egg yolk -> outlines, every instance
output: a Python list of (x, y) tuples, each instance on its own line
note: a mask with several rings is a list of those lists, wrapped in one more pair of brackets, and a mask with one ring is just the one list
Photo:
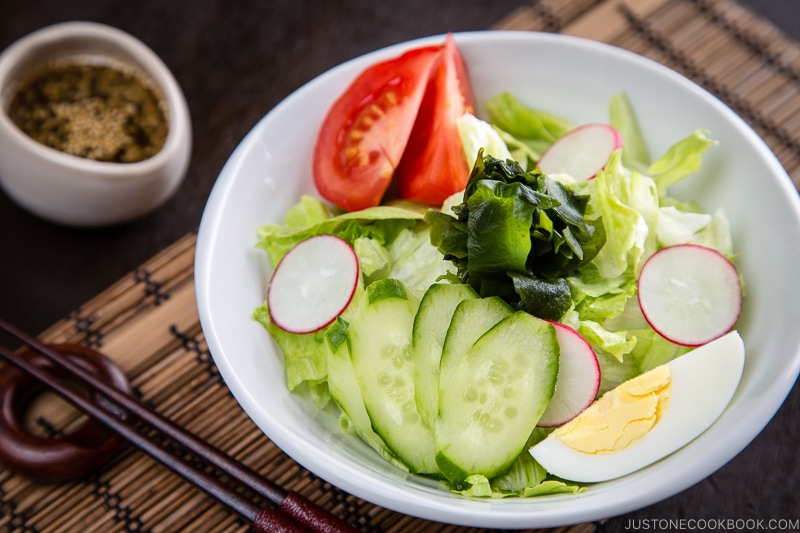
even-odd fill
[(555, 430), (553, 434), (566, 445), (580, 452), (591, 454), (608, 454), (624, 449), (648, 433), (660, 420), (668, 404), (671, 386), (671, 373), (668, 366), (663, 365), (623, 383), (603, 396), (571, 421)]

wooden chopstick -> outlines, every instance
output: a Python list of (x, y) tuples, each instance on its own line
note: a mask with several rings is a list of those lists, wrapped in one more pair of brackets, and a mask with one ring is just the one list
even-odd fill
[[(105, 396), (103, 403), (111, 403), (106, 408), (100, 407), (62, 382), (5, 347), (0, 346), (0, 355), (44, 383), (77, 407), (101, 422), (137, 447), (250, 521), (255, 532), (296, 532), (309, 531), (329, 533), (355, 533), (354, 529), (323, 509), (294, 492), (275, 485), (246, 466), (233, 460), (220, 451), (129, 396), (100, 380), (55, 350), (0, 318), (0, 328), (69, 373), (88, 387)], [(143, 435), (115, 414), (121, 409), (179, 444), (206, 463), (212, 465), (235, 480), (269, 501), (275, 508), (260, 508), (211, 475), (197, 469), (189, 463)]]

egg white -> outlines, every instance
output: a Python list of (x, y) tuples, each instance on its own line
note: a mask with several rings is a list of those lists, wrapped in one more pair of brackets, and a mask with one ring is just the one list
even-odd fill
[(745, 350), (743, 341), (737, 331), (733, 331), (668, 363), (671, 373), (671, 390), (667, 407), (658, 423), (645, 435), (624, 449), (606, 454), (587, 454), (569, 447), (553, 434), (531, 448), (530, 453), (548, 472), (563, 479), (578, 482), (594, 482), (605, 481), (629, 474), (645, 467), (663, 458), (691, 442), (713, 424), (726, 408), (736, 390), (743, 371)]

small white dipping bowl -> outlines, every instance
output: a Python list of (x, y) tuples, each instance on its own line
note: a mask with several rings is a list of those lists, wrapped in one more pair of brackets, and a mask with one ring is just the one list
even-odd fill
[[(192, 142), (190, 116), (184, 96), (174, 77), (158, 56), (143, 43), (127, 33), (105, 25), (87, 22), (64, 22), (40, 29), (13, 43), (0, 56), (0, 183), (8, 195), (21, 206), (42, 218), (65, 225), (81, 227), (107, 226), (128, 221), (145, 214), (161, 205), (173, 195), (184, 178), (190, 159)], [(132, 163), (122, 163), (97, 161), (65, 153), (34, 140), (13, 123), (8, 114), (8, 108), (17, 84), (29, 73), (52, 62), (80, 60), (131, 68), (150, 78), (163, 92), (168, 131), (164, 146), (153, 157)]]
[(311, 472), (352, 494), (395, 511), (442, 522), (488, 528), (546, 528), (598, 520), (639, 509), (684, 490), (708, 476), (743, 450), (771, 419), (794, 384), (800, 370), (799, 285), (796, 272), (800, 254), (800, 203), (796, 189), (778, 160), (753, 130), (722, 102), (686, 78), (653, 61), (612, 46), (568, 36), (529, 32), (492, 31), (455, 34), (472, 82), (479, 114), (484, 114), (480, 104), (503, 91), (509, 91), (526, 104), (565, 116), (576, 123), (607, 122), (610, 97), (624, 90), (628, 94), (654, 158), (697, 128), (706, 128), (719, 143), (706, 154), (701, 172), (670, 188), (670, 194), (684, 200), (696, 199), (708, 213), (724, 207), (730, 219), (737, 264), (748, 288), (738, 328), (747, 347), (743, 379), (725, 412), (705, 433), (675, 453), (639, 471), (616, 480), (594, 484), (581, 494), (495, 500), (466, 499), (391, 467), (361, 441), (339, 429), (335, 410), (320, 411), (287, 390), (282, 356), (269, 335), (250, 315), (263, 301), (269, 273), (263, 251), (254, 249), (259, 225), (281, 222), (288, 208), (304, 193), (314, 193), (311, 168), (316, 135), (329, 106), (361, 70), (377, 61), (398, 55), (408, 48), (444, 42), (444, 35), (389, 47), (349, 61), (312, 80), (268, 113), (241, 143), (222, 170), (202, 217), (197, 243), (195, 279), (201, 323), (210, 350), (227, 385), (247, 413), (272, 441)]

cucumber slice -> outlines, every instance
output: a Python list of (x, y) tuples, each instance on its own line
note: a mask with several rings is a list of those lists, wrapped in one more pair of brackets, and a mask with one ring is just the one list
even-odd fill
[(439, 368), (445, 337), (456, 307), (462, 300), (478, 298), (478, 294), (467, 284), (436, 283), (430, 286), (423, 296), (414, 320), (412, 340), (412, 354), (414, 369), (415, 396), (418, 410), (424, 422), (429, 428), (433, 428), (438, 409)]
[(359, 309), (348, 330), (351, 352), (351, 359), (361, 394), (374, 431), (383, 439), (389, 449), (415, 473), (438, 473), (434, 455), (435, 449), (432, 433), (422, 420), (416, 408), (411, 342), (413, 323), (416, 312), (416, 303), (409, 298), (402, 283), (396, 279), (385, 278), (368, 285), (366, 292), (366, 303)]
[(442, 358), (446, 357), (460, 357), (463, 353), (467, 352), (480, 337), (501, 320), (514, 312), (513, 308), (497, 296), (487, 298), (472, 300), (466, 300), (458, 304), (451, 320), (445, 339)]
[(558, 371), (559, 346), (553, 325), (519, 310), (503, 319), (485, 333), (469, 348), (462, 352), (444, 352), (440, 368), (439, 413), (435, 430), (436, 460), (443, 474), (457, 489), (471, 474), (480, 474), (490, 479), (506, 471), (524, 449), (527, 441), (553, 395)]
[(349, 324), (340, 317), (326, 329), (325, 335), (326, 339), (327, 357), (326, 361), (328, 374), (327, 382), (332, 398), (341, 411), (346, 422), (341, 424), (346, 431), (354, 433), (379, 454), (382, 458), (401, 469), (408, 470), (405, 466), (389, 449), (379, 435), (374, 432), (362, 396), (351, 360), (347, 331)]

